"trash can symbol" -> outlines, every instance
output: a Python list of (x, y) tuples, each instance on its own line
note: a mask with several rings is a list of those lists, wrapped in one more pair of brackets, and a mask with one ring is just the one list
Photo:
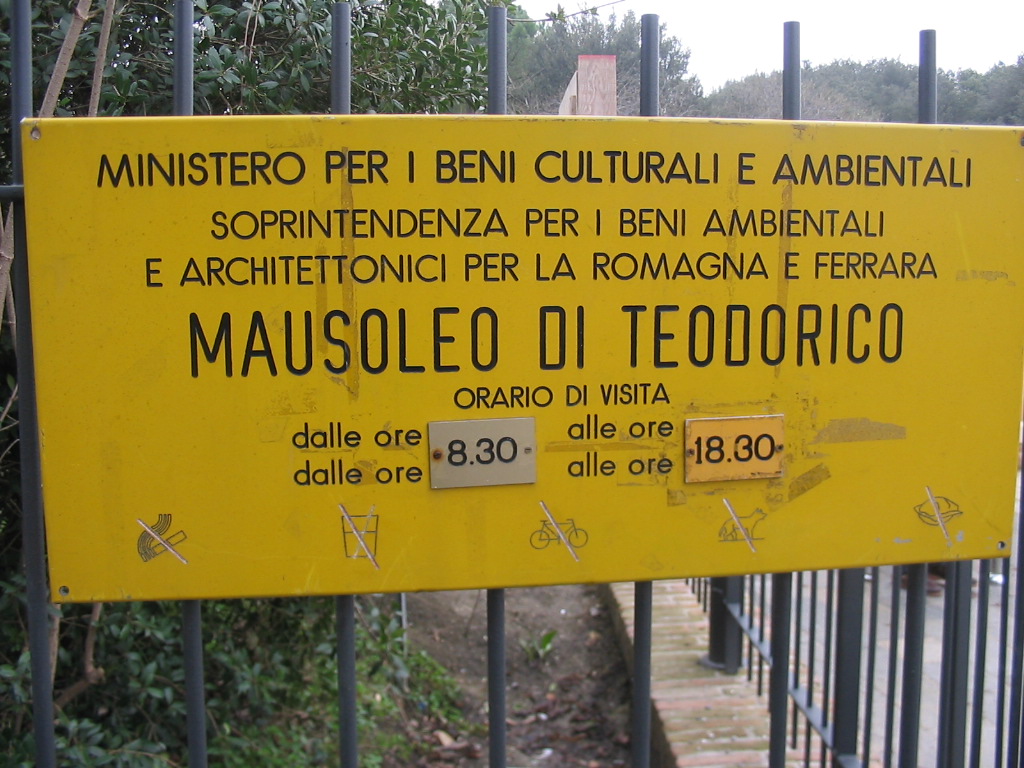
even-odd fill
[(341, 518), (342, 523), (345, 554), (346, 558), (364, 558), (375, 559), (377, 550), (378, 528), (379, 516), (371, 512), (366, 515), (346, 515)]

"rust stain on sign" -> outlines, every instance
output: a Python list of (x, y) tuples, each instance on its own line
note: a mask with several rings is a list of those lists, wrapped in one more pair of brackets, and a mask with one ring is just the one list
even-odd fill
[(880, 440), (899, 440), (906, 439), (906, 428), (900, 425), (876, 422), (864, 417), (834, 420), (830, 421), (826, 427), (819, 432), (814, 443), (834, 443), (857, 442)]

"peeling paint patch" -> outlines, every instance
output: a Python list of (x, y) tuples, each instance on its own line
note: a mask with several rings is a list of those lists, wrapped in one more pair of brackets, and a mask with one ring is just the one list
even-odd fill
[(819, 464), (810, 470), (804, 473), (792, 481), (789, 486), (789, 500), (791, 501), (807, 492), (829, 479), (831, 475), (828, 467), (823, 464)]
[(895, 544), (911, 544), (913, 541), (913, 539), (903, 539), (898, 537), (893, 540)]
[(687, 503), (687, 494), (681, 490), (669, 489), (667, 493), (667, 502), (668, 506), (679, 506)]
[(821, 443), (836, 443), (906, 439), (906, 427), (895, 424), (876, 422), (864, 417), (834, 420), (819, 432), (814, 442)]
[(956, 277), (956, 281), (981, 280), (987, 281), (1006, 280), (1009, 278), (1008, 273), (999, 271), (973, 270), (957, 270)]

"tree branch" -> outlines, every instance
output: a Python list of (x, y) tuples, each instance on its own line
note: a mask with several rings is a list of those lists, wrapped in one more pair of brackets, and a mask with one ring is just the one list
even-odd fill
[(63, 691), (54, 703), (55, 708), (62, 709), (72, 700), (93, 685), (103, 681), (105, 674), (105, 670), (94, 665), (97, 627), (102, 610), (103, 603), (93, 603), (92, 610), (84, 646), (83, 677)]
[(98, 110), (102, 87), (103, 76), (109, 48), (109, 43), (115, 7), (117, 0), (106, 0), (91, 85), (90, 98), (87, 116), (94, 117), (98, 114)]
[(91, 6), (91, 0), (79, 0), (72, 17), (67, 33), (63, 42), (39, 112), (39, 117), (52, 117), (55, 113), (60, 91), (63, 86), (70, 64), (74, 50), (88, 16)]

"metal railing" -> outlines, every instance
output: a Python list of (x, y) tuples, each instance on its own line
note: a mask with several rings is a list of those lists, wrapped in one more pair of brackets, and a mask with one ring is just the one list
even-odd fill
[[(1021, 690), (1019, 618), (1024, 611), (1017, 559), (796, 573), (788, 596), (793, 608), (790, 622), (773, 621), (775, 580), (760, 575), (705, 580), (697, 585), (710, 616), (710, 649), (706, 663), (732, 673), (742, 672), (762, 689), (764, 673), (775, 674), (773, 632), (786, 632), (791, 648), (784, 680), (787, 700), (767, 702), (771, 722), (786, 724), (784, 756), (771, 765), (912, 766), (1020, 766), (1019, 734)], [(1013, 641), (1009, 643), (1011, 614), (1015, 623)]]
[[(927, 565), (712, 579), (698, 585), (712, 618), (709, 663), (732, 673), (743, 670), (769, 698), (772, 767), (797, 757), (804, 764), (915, 766), (924, 758), (939, 766), (1020, 766), (1021, 682), (1024, 612), (1020, 570), (1016, 565), (999, 581), (990, 562), (949, 564), (940, 616), (927, 594)], [(47, 594), (30, 329), (28, 322), (19, 324), (18, 338), (24, 495), (24, 527), (36, 764), (42, 768), (57, 766)], [(28, 279), (25, 247), (18, 123), (31, 114), (30, 0), (12, 0), (11, 11), (14, 174), (11, 185), (0, 188), (0, 198), (16, 201), (16, 292), (21, 310), (28, 312)], [(651, 762), (650, 674), (651, 636), (651, 584), (636, 583), (632, 746), (634, 768), (648, 768)], [(182, 645), (185, 659), (189, 766), (207, 766), (201, 602), (183, 603)], [(490, 766), (506, 765), (504, 589), (487, 592)], [(336, 598), (340, 719), (340, 764), (348, 768), (357, 765), (354, 599), (350, 595)], [(333, 11), (331, 111), (347, 115), (351, 101), (351, 14), (348, 3), (338, 3)], [(175, 112), (191, 114), (193, 2), (176, 0)], [(505, 8), (489, 8), (490, 113), (505, 113)], [(643, 17), (641, 113), (658, 115), (658, 17)], [(799, 27), (787, 24), (784, 118), (800, 118)], [(940, 618), (942, 629), (939, 687), (934, 692), (924, 672), (926, 642)], [(922, 77), (922, 122), (934, 122), (934, 88)], [(934, 711), (934, 752), (920, 742), (925, 710)], [(922, 53), (922, 70), (934, 74), (934, 37), (928, 54)], [(1014, 643), (1008, 645), (1011, 599)]]

